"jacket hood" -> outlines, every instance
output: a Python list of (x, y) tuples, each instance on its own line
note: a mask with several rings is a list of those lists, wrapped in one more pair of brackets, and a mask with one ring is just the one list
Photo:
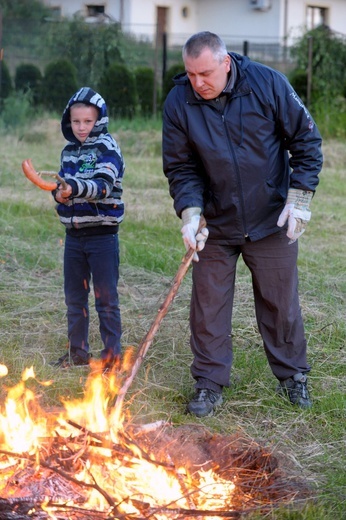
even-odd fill
[(70, 115), (70, 110), (71, 106), (77, 103), (82, 103), (94, 106), (98, 109), (99, 116), (94, 126), (87, 139), (98, 137), (102, 133), (107, 133), (109, 120), (108, 117), (106, 104), (102, 96), (89, 87), (83, 87), (71, 97), (67, 104), (62, 116), (61, 127), (62, 132), (65, 139), (71, 142), (79, 143), (79, 142), (74, 135), (71, 128)]

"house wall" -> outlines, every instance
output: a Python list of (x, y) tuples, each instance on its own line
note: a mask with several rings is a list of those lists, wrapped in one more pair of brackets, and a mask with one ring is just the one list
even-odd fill
[(335, 0), (332, 2), (324, 2), (326, 3), (321, 2), (322, 5), (327, 6), (330, 4), (332, 5), (330, 12), (330, 16), (329, 25), (332, 30), (339, 32), (346, 35), (346, 0)]
[(346, 0), (287, 0), (288, 6), (288, 25), (289, 39), (291, 43), (301, 36), (306, 29), (306, 15), (307, 5), (312, 6), (328, 8), (329, 14), (328, 26), (334, 31), (346, 35)]
[(59, 7), (61, 11), (61, 17), (72, 17), (78, 14), (85, 15), (85, 5), (89, 4), (98, 5), (106, 5), (106, 12), (111, 4), (113, 13), (119, 13), (120, 0), (56, 0), (43, 0), (44, 4), (50, 7)]
[(271, 4), (271, 8), (262, 11), (253, 9), (249, 0), (219, 0), (213, 3), (208, 0), (200, 0), (199, 3), (197, 24), (200, 30), (208, 30), (218, 33), (226, 42), (241, 42), (245, 40), (249, 40), (256, 43), (258, 42), (277, 43), (280, 37), (278, 21), (280, 12), (280, 4), (281, 0), (273, 0), (268, 4)]
[[(46, 5), (52, 7), (60, 7), (61, 16), (66, 17), (72, 17), (77, 14), (86, 15), (86, 5), (104, 5), (106, 14), (113, 20), (121, 23), (124, 31), (134, 33), (140, 38), (154, 40), (156, 31), (157, 13), (157, 7), (162, 7), (167, 8), (167, 23), (166, 30), (169, 35), (173, 35), (168, 43), (172, 45), (183, 43), (187, 37), (198, 30), (197, 21), (197, 6), (200, 0), (86, 0), (43, 0)], [(185, 7), (187, 11), (187, 16), (182, 15)]]
[[(166, 31), (168, 35), (168, 45), (182, 45), (191, 34), (200, 30), (209, 30), (220, 34), (227, 43), (241, 42), (245, 40), (255, 43), (282, 44), (286, 35), (288, 45), (292, 44), (304, 32), (306, 21), (306, 11), (307, 5), (325, 7), (329, 9), (329, 25), (332, 30), (346, 34), (346, 0), (264, 0), (270, 7), (266, 10), (257, 10), (252, 8), (250, 0), (94, 0), (43, 0), (47, 6), (60, 6), (62, 16), (71, 17), (77, 13), (86, 14), (86, 4), (104, 5), (106, 13), (114, 20), (121, 22), (124, 31), (133, 33), (142, 38), (151, 40), (155, 39), (158, 6), (167, 8), (167, 22)], [(187, 9), (187, 16), (183, 16), (183, 8)]]
[[(124, 2), (128, 5), (126, 15), (123, 25), (124, 31), (134, 32), (142, 37), (153, 39), (156, 31), (157, 7), (167, 8), (167, 20), (166, 31), (170, 40), (167, 44), (172, 45), (183, 43), (187, 37), (198, 30), (197, 19), (197, 10), (198, 0), (128, 0)], [(186, 17), (183, 13), (184, 8), (186, 9)]]
[(288, 45), (294, 43), (296, 39), (300, 37), (306, 29), (306, 19), (307, 5), (311, 6), (328, 8), (329, 12), (328, 26), (334, 31), (346, 34), (346, 0), (268, 0), (270, 8), (262, 11), (252, 8), (250, 0), (220, 0), (212, 2), (208, 0), (198, 0), (197, 21), (198, 30), (210, 30), (221, 35), (225, 41), (230, 40), (230, 42), (248, 40), (255, 43), (283, 43), (286, 35)]

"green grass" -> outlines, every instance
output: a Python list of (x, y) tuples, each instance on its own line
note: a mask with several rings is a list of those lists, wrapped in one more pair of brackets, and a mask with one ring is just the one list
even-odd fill
[[(325, 143), (325, 165), (318, 190), (312, 204), (312, 219), (305, 234), (300, 240), (299, 264), (301, 304), (306, 326), (309, 356), (312, 367), (310, 379), (314, 405), (311, 411), (304, 412), (293, 408), (275, 394), (276, 382), (269, 369), (255, 322), (250, 276), (243, 262), (239, 260), (234, 311), (234, 365), (231, 388), (225, 390), (225, 402), (215, 416), (201, 420), (185, 415), (185, 404), (193, 389), (189, 369), (191, 360), (188, 323), (191, 274), (187, 274), (166, 316), (128, 393), (125, 405), (135, 421), (148, 423), (160, 419), (171, 421), (175, 425), (203, 424), (213, 431), (228, 435), (239, 432), (264, 444), (279, 457), (288, 457), (295, 469), (309, 484), (314, 494), (314, 501), (252, 515), (253, 519), (268, 518), (279, 520), (342, 520), (346, 509), (345, 442), (345, 296), (346, 292), (345, 259), (346, 232), (345, 179), (346, 145), (337, 141)], [(57, 120), (38, 121), (21, 139), (7, 135), (0, 142), (2, 161), (0, 168), (0, 361), (9, 367), (9, 375), (1, 382), (0, 397), (3, 402), (7, 387), (17, 383), (24, 368), (33, 364), (38, 380), (52, 380), (51, 386), (38, 388), (41, 406), (55, 407), (65, 398), (82, 396), (87, 372), (71, 370), (61, 373), (49, 367), (48, 362), (59, 357), (66, 347), (66, 321), (63, 291), (62, 264), (64, 231), (56, 216), (50, 194), (40, 191), (26, 180), (21, 171), (21, 160), (31, 156), (36, 169), (57, 170), (62, 141)], [(162, 169), (160, 153), (160, 125), (136, 122), (131, 123), (117, 122), (111, 126), (127, 161), (124, 188), (126, 215), (120, 231), (121, 257), (121, 274), (119, 288), (122, 310), (124, 350), (131, 345), (136, 348), (147, 332), (168, 290), (185, 252), (180, 235), (180, 222), (175, 215)], [(90, 338), (94, 355), (101, 349), (97, 320), (91, 299)]]

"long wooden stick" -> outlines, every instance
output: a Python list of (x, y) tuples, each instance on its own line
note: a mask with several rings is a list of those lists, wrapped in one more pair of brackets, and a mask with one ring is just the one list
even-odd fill
[[(122, 406), (124, 398), (138, 371), (151, 344), (160, 325), (177, 293), (182, 281), (186, 274), (192, 261), (195, 250), (189, 248), (182, 260), (178, 270), (173, 280), (169, 291), (157, 314), (157, 315), (145, 337), (140, 344), (129, 374), (126, 378), (119, 391), (115, 403), (115, 407), (119, 410)], [(205, 218), (201, 215), (198, 232), (206, 226)]]

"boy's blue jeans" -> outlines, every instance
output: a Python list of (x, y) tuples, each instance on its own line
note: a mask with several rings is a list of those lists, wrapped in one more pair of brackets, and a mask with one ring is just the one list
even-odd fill
[(92, 281), (95, 299), (95, 306), (99, 319), (99, 328), (104, 348), (101, 353), (101, 359), (108, 359), (120, 354), (121, 346), (121, 320), (117, 287), (119, 276), (119, 246), (117, 233), (91, 236), (77, 237), (66, 235), (64, 255), (64, 282), (65, 300), (67, 307), (68, 335), (70, 350), (83, 349), (85, 353), (89, 351), (89, 313), (88, 298), (90, 291), (90, 281)]

